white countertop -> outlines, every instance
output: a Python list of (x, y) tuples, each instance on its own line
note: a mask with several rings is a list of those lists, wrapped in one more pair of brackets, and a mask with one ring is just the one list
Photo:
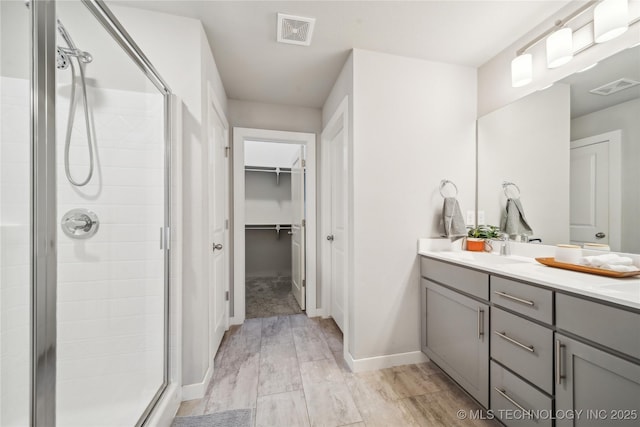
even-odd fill
[[(640, 275), (632, 278), (612, 278), (560, 269), (546, 266), (535, 261), (534, 257), (553, 256), (554, 247), (549, 246), (526, 244), (512, 244), (512, 252), (517, 254), (506, 257), (494, 254), (477, 253), (460, 250), (456, 245), (452, 247), (448, 239), (420, 239), (418, 253), (423, 256), (438, 259), (473, 268), (545, 286), (551, 288), (589, 297), (640, 310)], [(525, 256), (519, 255), (524, 252), (528, 252)]]

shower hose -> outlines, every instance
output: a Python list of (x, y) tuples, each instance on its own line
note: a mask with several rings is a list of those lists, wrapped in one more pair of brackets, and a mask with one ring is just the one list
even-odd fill
[(71, 67), (72, 78), (70, 100), (69, 113), (66, 132), (65, 143), (64, 161), (66, 177), (71, 184), (75, 186), (84, 186), (91, 180), (94, 169), (94, 160), (93, 151), (92, 130), (89, 112), (89, 107), (87, 97), (87, 91), (85, 77), (84, 63), (80, 60), (78, 60), (84, 110), (84, 115), (86, 126), (87, 144), (89, 159), (89, 171), (85, 179), (81, 181), (74, 180), (70, 171), (70, 145), (77, 104), (76, 95), (77, 77), (75, 67), (72, 60), (70, 58), (69, 63)]

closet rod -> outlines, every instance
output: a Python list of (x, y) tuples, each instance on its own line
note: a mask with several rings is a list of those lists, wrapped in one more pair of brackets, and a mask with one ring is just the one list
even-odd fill
[(291, 173), (291, 169), (287, 168), (277, 168), (261, 169), (255, 168), (245, 167), (245, 171), (258, 172), (280, 173)]
[(280, 231), (285, 230), (286, 232), (287, 230), (289, 235), (293, 234), (292, 228), (289, 224), (289, 226), (274, 225), (275, 226), (259, 226), (245, 225), (245, 230), (272, 230), (276, 232), (276, 238), (279, 239), (280, 237)]
[(269, 167), (255, 167), (245, 166), (245, 171), (258, 172), (267, 172), (276, 174), (276, 185), (279, 185), (280, 178), (280, 174), (285, 173), (292, 174), (291, 168)]

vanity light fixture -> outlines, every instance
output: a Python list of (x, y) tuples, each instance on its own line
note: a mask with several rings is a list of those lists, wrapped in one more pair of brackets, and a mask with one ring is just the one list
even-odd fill
[(532, 81), (533, 76), (532, 63), (532, 55), (527, 53), (518, 56), (511, 61), (512, 84), (513, 87), (520, 87), (524, 86), (528, 84)]
[(546, 45), (547, 67), (550, 68), (557, 68), (569, 62), (573, 57), (573, 34), (572, 29), (568, 27), (564, 27), (551, 34), (546, 40)]
[(628, 0), (604, 0), (594, 8), (594, 39), (596, 43), (606, 42), (615, 38), (627, 31), (629, 22)]
[[(516, 52), (516, 58), (511, 62), (512, 82), (512, 87), (520, 87), (532, 82), (532, 56), (526, 52), (546, 38), (547, 58), (547, 68), (555, 68), (567, 63), (576, 55), (590, 48), (596, 44), (611, 40), (622, 34), (631, 26), (640, 22), (640, 16), (629, 22), (629, 13), (628, 0), (590, 0), (569, 15), (556, 21), (553, 27), (545, 31), (526, 44)], [(566, 25), (591, 8), (594, 8), (593, 19), (578, 28), (577, 31), (593, 23), (594, 33), (593, 42), (574, 51), (573, 42), (573, 30)]]

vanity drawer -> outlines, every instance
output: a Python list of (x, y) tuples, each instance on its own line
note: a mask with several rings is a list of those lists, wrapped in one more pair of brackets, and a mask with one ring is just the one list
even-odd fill
[(485, 300), (489, 300), (489, 275), (478, 271), (434, 260), (426, 257), (421, 257), (421, 275), (426, 278), (440, 283)]
[(518, 313), (551, 325), (553, 322), (553, 291), (540, 288), (520, 282), (515, 281), (499, 277), (491, 276), (490, 281), (490, 285), (491, 293), (490, 298), (493, 303), (518, 312)]
[(553, 392), (553, 331), (537, 324), (494, 307), (491, 311), (491, 324), (490, 353), (492, 358), (498, 361), (534, 384), (550, 394)]
[(634, 357), (640, 360), (640, 313), (637, 313), (563, 294), (556, 293), (556, 322), (557, 328), (570, 332), (590, 340)]
[(503, 422), (507, 427), (523, 427), (527, 426), (552, 427), (552, 420), (550, 416), (545, 419), (536, 419), (532, 417), (537, 413), (541, 413), (551, 414), (552, 408), (552, 399), (519, 378), (492, 360), (491, 365), (491, 375), (490, 408), (495, 416)]

